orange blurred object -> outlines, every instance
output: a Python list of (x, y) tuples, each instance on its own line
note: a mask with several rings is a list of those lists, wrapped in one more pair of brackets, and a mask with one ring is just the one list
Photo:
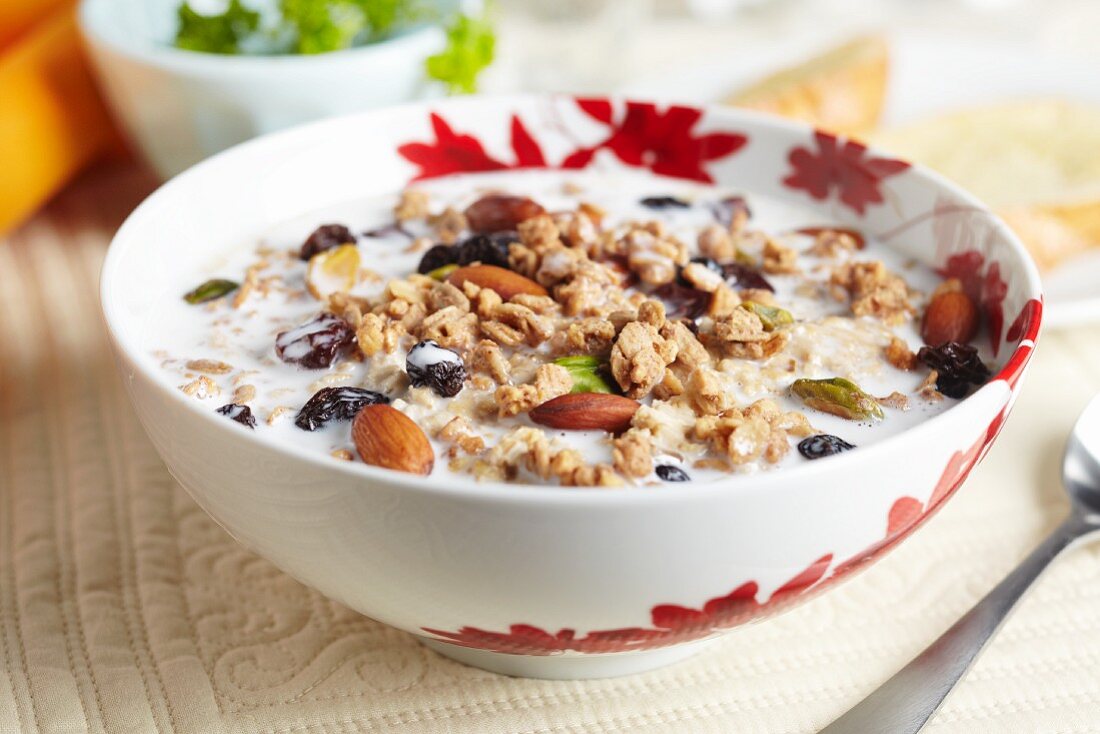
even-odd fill
[[(112, 147), (117, 139), (109, 116), (92, 78), (72, 9), (66, 6), (56, 9), (0, 54), (0, 149), (5, 163), (0, 169), (0, 233), (17, 223), (32, 212), (99, 155)], [(0, 16), (9, 13), (8, 3), (27, 8), (36, 4), (34, 0), (0, 0), (4, 8)]]
[(73, 4), (72, 0), (0, 0), (0, 49), (5, 48), (34, 26), (41, 19), (62, 6), (69, 6)]

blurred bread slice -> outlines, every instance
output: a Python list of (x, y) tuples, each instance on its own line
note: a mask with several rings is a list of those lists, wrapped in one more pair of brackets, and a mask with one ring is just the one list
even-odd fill
[(1022, 100), (954, 112), (925, 119), (912, 124), (876, 133), (872, 138), (875, 144), (905, 158), (930, 166), (957, 182), (995, 208), (1025, 204), (1061, 202), (1100, 197), (1100, 107), (1059, 100)]
[(1000, 210), (1000, 214), (1026, 245), (1041, 269), (1049, 270), (1066, 260), (1091, 248), (1100, 247), (1100, 200), (1067, 204), (1018, 205)]
[(1005, 217), (1029, 247), (1041, 267), (1050, 268), (1090, 247), (1100, 247), (1100, 107), (1060, 100), (1022, 100), (949, 113), (875, 134), (871, 142), (904, 158), (927, 165), (959, 183)]
[(878, 35), (857, 38), (793, 67), (779, 71), (736, 93), (724, 100), (726, 104), (765, 111), (807, 122), (821, 128), (846, 135), (863, 136), (878, 124), (885, 98), (889, 67), (889, 52), (886, 40)]

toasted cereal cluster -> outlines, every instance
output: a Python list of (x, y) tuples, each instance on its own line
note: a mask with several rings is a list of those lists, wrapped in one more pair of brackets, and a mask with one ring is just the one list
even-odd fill
[(830, 283), (838, 300), (850, 299), (852, 312), (856, 316), (873, 316), (893, 325), (902, 323), (914, 313), (914, 308), (910, 301), (911, 294), (905, 280), (889, 271), (881, 261), (847, 262), (836, 267), (831, 274)]

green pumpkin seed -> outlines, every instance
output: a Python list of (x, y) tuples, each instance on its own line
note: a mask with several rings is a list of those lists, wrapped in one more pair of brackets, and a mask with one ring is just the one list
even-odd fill
[(747, 252), (738, 247), (735, 252), (734, 261), (740, 264), (756, 268), (759, 266), (757, 259)]
[(874, 398), (860, 389), (854, 382), (841, 378), (818, 379), (798, 379), (791, 386), (791, 392), (802, 400), (808, 407), (851, 420), (864, 420), (868, 419), (883, 420), (884, 414), (881, 407)]
[(459, 268), (459, 265), (451, 263), (432, 270), (428, 274), (428, 276), (437, 281), (444, 281), (452, 273)]
[(184, 300), (191, 304), (199, 304), (211, 301), (224, 296), (239, 288), (239, 284), (234, 281), (226, 279), (212, 279), (203, 283), (183, 296)]
[(769, 306), (750, 301), (745, 301), (740, 304), (741, 307), (757, 315), (760, 319), (766, 332), (771, 332), (781, 326), (795, 323), (791, 313), (782, 308)]
[(603, 365), (599, 359), (593, 356), (586, 356), (582, 355), (558, 358), (554, 360), (554, 364), (564, 367), (569, 372), (573, 382), (572, 393), (612, 393), (611, 387), (601, 374)]

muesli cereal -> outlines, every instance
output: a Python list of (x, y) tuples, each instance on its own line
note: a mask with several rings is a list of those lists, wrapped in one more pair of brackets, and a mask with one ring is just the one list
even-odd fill
[(155, 352), (175, 385), (206, 409), (253, 431), (259, 439), (303, 445), (339, 461), (363, 462), (416, 474), (463, 475), (483, 480), (589, 486), (668, 485), (719, 479), (834, 456), (895, 434), (946, 408), (989, 379), (989, 370), (973, 342), (981, 318), (962, 286), (921, 267), (903, 267), (903, 259), (865, 232), (821, 221), (815, 212), (762, 196), (623, 171), (562, 172), (532, 171), (457, 176), (425, 182), (391, 196), (339, 205), (279, 225), (230, 255), (216, 271), (192, 274), (157, 319), (169, 325)]

